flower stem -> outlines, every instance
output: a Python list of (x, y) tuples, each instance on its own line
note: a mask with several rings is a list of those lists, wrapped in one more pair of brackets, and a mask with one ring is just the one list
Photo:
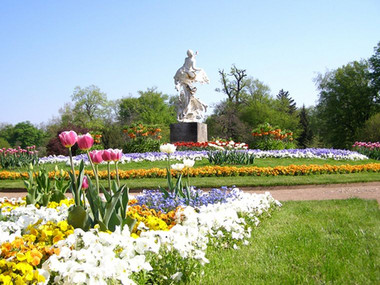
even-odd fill
[(94, 175), (96, 183), (97, 194), (98, 193), (99, 195), (99, 183), (98, 172), (96, 168), (95, 170), (95, 166), (89, 154), (89, 151), (87, 151), (87, 155), (91, 165)]
[(118, 188), (120, 188), (119, 171), (118, 173), (118, 163), (116, 160), (115, 165), (116, 175)]
[(111, 183), (110, 168), (110, 162), (107, 162), (108, 177), (108, 188), (110, 192), (111, 190)]
[(75, 203), (78, 207), (81, 203), (80, 202), (80, 197), (79, 190), (81, 189), (77, 189), (77, 180), (76, 176), (73, 162), (72, 155), (71, 147), (68, 148), (69, 152), (69, 155), (71, 167), (74, 179), (74, 181), (72, 181), (74, 190), (75, 193), (72, 194), (75, 194)]

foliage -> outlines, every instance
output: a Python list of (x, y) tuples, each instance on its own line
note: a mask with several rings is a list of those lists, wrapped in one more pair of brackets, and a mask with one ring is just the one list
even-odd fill
[(78, 86), (75, 88), (71, 98), (74, 104), (72, 111), (74, 115), (75, 122), (80, 125), (89, 128), (100, 128), (103, 124), (103, 120), (107, 115), (107, 113), (110, 113), (110, 103), (107, 99), (107, 93), (101, 92), (100, 88), (94, 85), (91, 85), (83, 89)]
[(66, 199), (65, 194), (71, 185), (67, 182), (63, 173), (57, 174), (58, 170), (54, 172), (54, 185), (51, 185), (50, 175), (46, 168), (42, 167), (39, 171), (35, 173), (35, 178), (33, 172), (33, 168), (30, 168), (28, 172), (28, 180), (25, 180), (24, 183), (27, 191), (26, 202), (27, 204), (36, 205), (47, 206), (49, 202), (54, 202), (58, 203), (62, 200)]
[(320, 92), (317, 108), (317, 112), (320, 119), (319, 130), (320, 128), (320, 135), (326, 143), (336, 148), (350, 148), (351, 144), (355, 141), (355, 134), (357, 130), (363, 127), (365, 121), (375, 112), (376, 108), (375, 102), (376, 92), (370, 87), (368, 64), (363, 61), (360, 62), (354, 61), (335, 70), (326, 72), (325, 75), (320, 74), (315, 80)]
[[(47, 155), (68, 155), (68, 149), (63, 146), (62, 145), (58, 137), (59, 134), (65, 131), (69, 131), (72, 130), (76, 132), (78, 134), (85, 134), (89, 132), (89, 129), (73, 125), (69, 125), (65, 127), (58, 130), (55, 137), (51, 138), (48, 143), (46, 147)], [(77, 145), (74, 145), (72, 148), (73, 155), (79, 154), (80, 153), (79, 149)]]
[(289, 92), (282, 89), (281, 89), (276, 97), (277, 99), (285, 109), (285, 112), (289, 113), (290, 115), (296, 112), (297, 108), (296, 109), (296, 104), (293, 99), (289, 96)]
[(0, 138), (0, 149), (6, 148), (5, 149), (11, 148), (10, 144), (8, 142), (5, 138), (1, 137)]
[(139, 121), (145, 124), (168, 125), (168, 124), (176, 122), (176, 116), (175, 107), (171, 105), (167, 102), (169, 98), (168, 95), (164, 94), (161, 92), (156, 91), (156, 88), (148, 88), (147, 91), (138, 91), (140, 97), (136, 98), (130, 97), (121, 99), (119, 109), (119, 119), (122, 123), (127, 124), (135, 123)]
[(17, 149), (4, 149), (6, 148), (0, 149), (0, 166), (4, 169), (20, 167), (24, 167), (30, 165), (34, 165), (38, 163), (38, 151), (35, 150), (35, 146), (29, 146), (25, 149), (21, 149), (19, 146)]
[(380, 111), (372, 116), (364, 123), (363, 127), (358, 129), (356, 135), (357, 140), (366, 141), (379, 142), (380, 140)]
[(374, 49), (374, 53), (368, 60), (370, 65), (371, 71), (369, 75), (371, 80), (371, 86), (373, 87), (374, 91), (376, 94), (375, 98), (375, 102), (379, 103), (380, 101), (380, 41)]
[(209, 151), (208, 154), (208, 159), (211, 164), (222, 165), (226, 164), (239, 165), (246, 165), (253, 164), (254, 162), (254, 158), (255, 158), (254, 154), (246, 152), (242, 152), (235, 150), (225, 150), (223, 151)]
[(109, 124), (104, 128), (102, 129), (102, 133), (101, 142), (103, 145), (105, 150), (110, 148), (114, 149), (122, 147), (125, 141), (123, 134), (122, 128), (119, 124), (113, 123), (115, 124)]
[(255, 129), (251, 132), (254, 138), (252, 145), (253, 148), (264, 150), (287, 149), (295, 148), (296, 147), (293, 141), (293, 132), (289, 130), (283, 129), (283, 130), (278, 127), (272, 127), (269, 123), (265, 123), (260, 125)]
[(298, 144), (301, 148), (305, 148), (310, 147), (313, 139), (313, 132), (310, 123), (310, 115), (308, 114), (308, 110), (304, 107), (306, 106), (304, 104), (300, 111), (299, 116), (300, 123), (301, 127), (301, 132), (297, 140)]
[(353, 144), (353, 149), (362, 154), (372, 159), (380, 160), (380, 142), (373, 142), (375, 143), (367, 142), (355, 142), (354, 146)]
[(14, 147), (19, 146), (22, 148), (33, 145), (37, 146), (41, 146), (44, 142), (46, 136), (45, 132), (39, 129), (32, 125), (29, 121), (19, 123), (14, 126), (10, 125), (5, 126), (1, 131), (0, 136), (7, 141), (10, 145)]

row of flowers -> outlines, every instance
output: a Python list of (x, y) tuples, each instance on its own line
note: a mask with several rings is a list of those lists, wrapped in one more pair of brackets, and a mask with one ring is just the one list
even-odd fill
[[(73, 229), (67, 222), (69, 200), (64, 200), (59, 204), (50, 204), (46, 207), (25, 206), (23, 201), (0, 199), (0, 283), (7, 284), (127, 284), (165, 283), (170, 284), (179, 281), (188, 281), (201, 271), (202, 266), (207, 263), (206, 251), (208, 246), (220, 248), (228, 247), (235, 248), (247, 244), (253, 227), (259, 223), (259, 217), (281, 205), (268, 193), (259, 195), (243, 193), (237, 189), (230, 191), (221, 191), (226, 194), (214, 204), (202, 202), (197, 208), (183, 205), (171, 205), (169, 213), (153, 210), (162, 202), (162, 193), (155, 192), (145, 193), (132, 200), (129, 213), (139, 219), (136, 229), (131, 233), (128, 227), (111, 232), (103, 232), (96, 228), (85, 232), (80, 229)], [(196, 195), (204, 196), (207, 201), (212, 202), (215, 196), (197, 191)], [(150, 203), (149, 207), (140, 203)]]
[[(246, 152), (250, 154), (254, 154), (256, 158), (294, 158), (317, 159), (349, 160), (366, 160), (368, 157), (355, 151), (333, 149), (315, 148), (310, 148), (306, 149), (298, 149), (276, 150), (270, 150), (266, 151), (258, 150), (241, 150), (241, 152)], [(138, 162), (145, 161), (163, 161), (167, 159), (167, 155), (162, 152), (148, 152), (146, 153), (133, 153), (123, 154), (120, 158), (120, 163)], [(208, 151), (176, 151), (170, 155), (172, 160), (182, 160), (186, 158), (195, 160), (208, 159)], [(40, 158), (39, 163), (43, 164), (46, 163), (64, 163), (69, 164), (69, 157), (60, 155), (61, 156), (49, 156)], [(77, 166), (82, 159), (86, 164), (90, 164), (86, 154), (74, 156), (73, 161)]]
[(372, 159), (380, 160), (380, 142), (355, 142), (354, 146), (353, 144), (353, 149), (362, 154), (367, 156)]
[[(292, 176), (299, 175), (324, 174), (346, 173), (369, 172), (380, 172), (380, 163), (368, 163), (370, 164), (352, 165), (331, 165), (327, 164), (321, 165), (296, 165), (269, 167), (261, 167), (251, 166), (245, 167), (223, 166), (208, 166), (196, 168), (186, 168), (182, 170), (174, 165), (173, 169), (171, 169), (171, 174), (174, 176), (178, 176), (180, 169), (182, 174), (189, 174), (190, 177), (209, 177), (218, 176), (222, 177), (231, 176), (267, 176), (288, 175)], [(153, 168), (150, 169), (118, 170), (121, 179), (142, 178), (163, 178), (167, 176), (167, 169)], [(28, 173), (24, 172), (0, 171), (0, 180), (5, 180), (28, 179)], [(48, 173), (50, 178), (59, 177), (64, 177), (69, 178), (68, 172), (64, 171), (52, 171)], [(108, 179), (108, 171), (98, 171), (99, 179)], [(92, 170), (85, 170), (85, 174), (91, 177), (94, 177)], [(117, 176), (116, 171), (111, 171), (110, 174), (113, 179)], [(77, 170), (75, 174), (79, 174)]]
[(248, 145), (245, 143), (233, 142), (235, 141), (221, 140), (222, 139), (208, 142), (178, 142), (174, 143), (178, 150), (184, 151), (185, 150), (213, 150), (217, 149), (222, 150), (228, 149), (226, 150), (244, 150), (248, 149)]

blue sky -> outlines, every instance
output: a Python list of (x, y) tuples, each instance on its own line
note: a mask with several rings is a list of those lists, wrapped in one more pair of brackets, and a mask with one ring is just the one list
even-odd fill
[(35, 124), (46, 122), (58, 115), (58, 110), (67, 102), (76, 86), (85, 87), (95, 83), (111, 99), (119, 99), (154, 86), (164, 93), (175, 96), (173, 77), (176, 71), (182, 65), (188, 48), (198, 51), (197, 65), (205, 70), (211, 80), (209, 85), (198, 86), (197, 96), (207, 104), (212, 105), (225, 98), (222, 94), (215, 92), (215, 88), (220, 87), (218, 69), (229, 70), (232, 64), (247, 70), (248, 75), (258, 79), (269, 86), (274, 97), (280, 89), (287, 90), (298, 105), (314, 106), (319, 96), (313, 80), (317, 73), (324, 73), (328, 69), (334, 69), (354, 60), (367, 59), (373, 54), (373, 49), (380, 40), (380, 0), (342, 1), (270, 1), (240, 0), (171, 1), (167, 0), (135, 1), (57, 1), (25, 1), (1, 0), (0, 5), (0, 96), (1, 102), (0, 123), (15, 123), (28, 120)]

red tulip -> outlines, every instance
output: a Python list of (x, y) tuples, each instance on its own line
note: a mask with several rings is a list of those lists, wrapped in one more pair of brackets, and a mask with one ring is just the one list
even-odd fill
[(82, 185), (82, 189), (87, 189), (89, 186), (87, 176), (84, 176), (83, 178)]
[(69, 148), (73, 146), (77, 141), (78, 137), (76, 132), (72, 131), (65, 131), (59, 134), (59, 138), (61, 142), (64, 147)]
[(87, 134), (78, 136), (78, 140), (77, 141), (79, 149), (84, 150), (88, 150), (93, 146), (94, 140), (90, 134), (88, 132)]
[(103, 160), (102, 156), (103, 152), (103, 150), (96, 150), (89, 152), (89, 154), (91, 159), (94, 164), (98, 164), (102, 162)]

